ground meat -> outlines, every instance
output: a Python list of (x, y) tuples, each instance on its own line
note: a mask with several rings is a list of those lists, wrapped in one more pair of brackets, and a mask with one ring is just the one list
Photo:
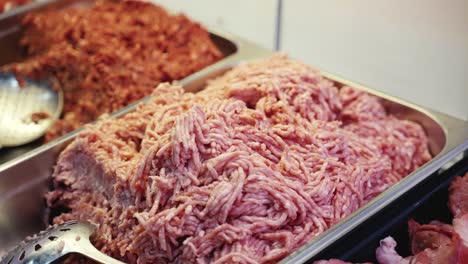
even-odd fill
[(340, 89), (340, 98), (343, 104), (343, 109), (341, 112), (341, 120), (345, 123), (356, 121), (364, 121), (368, 120), (370, 121), (382, 119), (387, 116), (384, 108), (377, 97), (372, 96), (361, 90), (354, 89), (346, 86)]
[(30, 121), (36, 124), (42, 121), (42, 120), (50, 118), (50, 114), (47, 112), (43, 111), (39, 111), (39, 112), (32, 113), (30, 117)]
[(452, 226), (438, 221), (433, 221), (426, 225), (421, 225), (412, 219), (408, 221), (408, 226), (411, 242), (411, 251), (414, 255), (427, 248), (435, 249), (442, 245), (450, 243), (454, 231)]
[(29, 59), (24, 62), (6, 66), (3, 70), (13, 70), (17, 75), (38, 78), (51, 75), (57, 78), (60, 87), (64, 92), (63, 117), (46, 133), (46, 140), (50, 141), (87, 123), (96, 120), (101, 114), (115, 111), (130, 103), (147, 95), (160, 83), (180, 79), (213, 63), (223, 56), (211, 40), (208, 32), (198, 24), (191, 21), (183, 15), (170, 15), (162, 8), (149, 3), (134, 1), (105, 1), (88, 8), (60, 10), (27, 15), (22, 22), (25, 29), (21, 44), (27, 51)]
[[(457, 232), (462, 240), (464, 246), (467, 250), (468, 251), (468, 213), (467, 213), (462, 216), (454, 219), (453, 221), (453, 225), (455, 232)], [(468, 256), (468, 252), (465, 253), (467, 253), (467, 257)]]
[(410, 220), (409, 224), (412, 252), (413, 255), (403, 258), (396, 252), (395, 248), (397, 244), (393, 238), (388, 237), (381, 241), (380, 247), (376, 251), (376, 255), (377, 259), (380, 264), (387, 264), (400, 263), (402, 264), (409, 263), (432, 264), (430, 263), (451, 264), (467, 263), (468, 259), (468, 248), (462, 245), (462, 241), (459, 235), (452, 226), (446, 224), (434, 223), (423, 225), (418, 224), (414, 220)]
[(463, 177), (456, 177), (451, 184), (449, 189), (450, 193), (449, 200), (449, 207), (452, 213), (456, 217), (461, 216), (464, 214), (468, 213), (468, 173)]
[(398, 254), (395, 249), (397, 245), (397, 243), (392, 237), (388, 237), (380, 241), (380, 246), (376, 251), (376, 256), (378, 263), (383, 264), (409, 264), (409, 260), (405, 259)]
[[(198, 94), (185, 93), (181, 87), (162, 84), (155, 90), (150, 100), (122, 118), (101, 120), (98, 124), (89, 126), (61, 153), (53, 174), (54, 190), (47, 195), (49, 207), (68, 205), (69, 210), (53, 220), (58, 223), (71, 219), (89, 220), (99, 225), (94, 242), (98, 248), (109, 255), (131, 263), (173, 262), (178, 263), (275, 263), (340, 221), (429, 159), (427, 140), (420, 126), (412, 122), (399, 120), (384, 113), (364, 118), (347, 118), (346, 125), (341, 120), (345, 103), (341, 100), (339, 87), (305, 64), (277, 55), (270, 58), (238, 66), (210, 84)], [(366, 94), (366, 98), (375, 102), (375, 97)], [(349, 117), (363, 114), (348, 112)], [(363, 134), (368, 127), (373, 127), (369, 133)], [(367, 108), (353, 107), (354, 111)]]

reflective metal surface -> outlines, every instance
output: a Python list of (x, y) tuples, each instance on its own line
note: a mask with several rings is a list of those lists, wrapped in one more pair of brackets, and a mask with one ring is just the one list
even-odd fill
[(50, 227), (21, 242), (15, 249), (9, 252), (6, 256), (1, 259), (0, 264), (46, 264), (51, 263), (70, 253), (77, 253), (100, 263), (109, 264), (122, 264), (124, 263), (110, 257), (96, 249), (90, 242), (90, 238), (97, 227), (87, 222), (70, 221), (62, 224)]
[(10, 73), (0, 73), (0, 148), (6, 146), (16, 146), (28, 143), (42, 136), (47, 130), (57, 119), (60, 115), (63, 105), (63, 92), (52, 90), (52, 84), (45, 80), (31, 81), (33, 80), (24, 80), (24, 85), (22, 88), (14, 75)]

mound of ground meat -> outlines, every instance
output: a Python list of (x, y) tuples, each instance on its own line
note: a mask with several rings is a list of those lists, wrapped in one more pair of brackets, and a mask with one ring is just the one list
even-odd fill
[[(198, 94), (185, 93), (181, 87), (165, 84), (159, 85), (148, 102), (122, 118), (101, 120), (98, 124), (89, 126), (61, 153), (53, 174), (54, 190), (47, 194), (49, 207), (68, 207), (69, 211), (54, 218), (55, 223), (76, 219), (89, 220), (99, 226), (94, 243), (103, 252), (130, 263), (275, 263), (349, 215), (429, 159), (426, 136), (418, 124), (387, 115), (376, 98), (348, 87), (340, 87), (321, 76), (317, 70), (281, 55), (239, 66), (212, 82)], [(373, 105), (373, 114), (358, 105)]]
[(19, 76), (38, 78), (52, 75), (58, 80), (58, 84), (64, 92), (64, 100), (63, 117), (46, 133), (46, 141), (49, 141), (97, 119), (100, 114), (113, 112), (134, 101), (150, 94), (159, 83), (180, 79), (213, 63), (220, 59), (222, 55), (210, 38), (209, 33), (197, 23), (191, 21), (183, 15), (171, 15), (159, 6), (138, 1), (105, 1), (86, 8), (72, 8), (64, 10), (55, 10), (27, 15), (22, 22), (25, 31), (20, 44), (27, 49), (28, 59), (24, 62), (5, 66), (3, 70), (12, 70)]

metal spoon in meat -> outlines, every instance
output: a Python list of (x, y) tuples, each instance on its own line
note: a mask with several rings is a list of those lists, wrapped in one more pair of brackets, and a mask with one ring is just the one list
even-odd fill
[(113, 264), (123, 264), (123, 263), (108, 256), (95, 248), (90, 241), (90, 237), (95, 230), (95, 226), (87, 222), (70, 221), (63, 224), (51, 227), (46, 230), (41, 232), (33, 237), (24, 241), (16, 248), (7, 254), (0, 262), (0, 264), (18, 264), (22, 263), (35, 264), (42, 264), (51, 263), (70, 253), (78, 253), (100, 263)]
[(57, 91), (52, 88), (52, 83), (48, 80), (34, 80), (24, 79), (24, 84), (21, 85), (13, 73), (0, 73), (0, 147), (7, 147), (23, 145), (41, 137), (47, 130), (59, 117), (61, 113), (63, 105), (63, 94), (61, 90)]

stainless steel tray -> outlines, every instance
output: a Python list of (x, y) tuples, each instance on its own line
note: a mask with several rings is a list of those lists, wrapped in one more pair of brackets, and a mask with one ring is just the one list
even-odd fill
[[(449, 161), (468, 149), (468, 123), (443, 114), (421, 108), (393, 97), (374, 91), (363, 86), (324, 72), (325, 76), (338, 83), (361, 89), (382, 98), (387, 111), (400, 118), (416, 121), (422, 125), (428, 136), (430, 150), (434, 157), (432, 160), (412, 173), (353, 214), (306, 245), (282, 261), (284, 263), (301, 263), (307, 261), (326, 247), (360, 224), (366, 219), (377, 212), (438, 170)], [(44, 202), (43, 195), (47, 190), (51, 172), (58, 154), (79, 131), (76, 132), (36, 149), (25, 155), (0, 166), (0, 249), (5, 250), (17, 243), (24, 237), (43, 228), (43, 216), (46, 209)], [(238, 63), (260, 54), (267, 55), (268, 53), (252, 45), (242, 44), (250, 51), (245, 53), (241, 52), (222, 62), (212, 66), (185, 79), (180, 82), (186, 90), (195, 92), (201, 89), (209, 79), (219, 75)], [(136, 104), (132, 104), (111, 116), (117, 117), (134, 109)]]
[[(39, 12), (46, 9), (59, 9), (79, 5), (85, 6), (91, 4), (93, 0), (50, 0), (52, 1), (35, 2), (12, 10), (4, 14), (0, 14), (0, 66), (10, 63), (24, 60), (25, 51), (18, 45), (22, 30), (20, 22), (26, 13), (33, 12)], [(234, 60), (253, 58), (271, 53), (264, 49), (258, 47), (242, 39), (217, 30), (208, 28), (211, 38), (215, 44), (223, 54), (225, 58), (215, 64), (211, 65), (213, 67)], [(5, 148), (0, 148), (0, 165), (40, 146), (43, 145), (43, 138), (19, 147)]]

